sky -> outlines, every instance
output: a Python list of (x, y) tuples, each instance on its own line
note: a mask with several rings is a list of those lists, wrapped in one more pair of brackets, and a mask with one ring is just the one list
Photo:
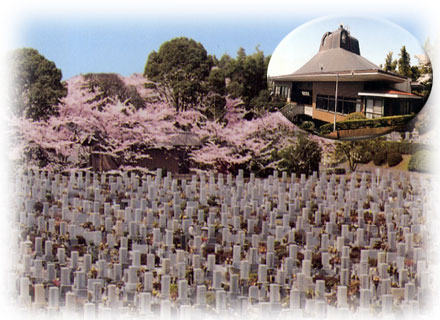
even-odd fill
[(274, 76), (292, 73), (298, 69), (318, 53), (321, 40), (323, 35), (328, 31), (333, 32), (342, 24), (359, 42), (361, 56), (377, 65), (384, 64), (385, 58), (389, 52), (393, 52), (393, 59), (398, 59), (401, 47), (404, 45), (411, 58), (411, 64), (418, 65), (418, 60), (415, 55), (424, 54), (423, 41), (419, 40), (407, 30), (400, 26), (387, 20), (368, 17), (336, 16), (314, 19), (296, 28), (282, 39), (276, 48), (274, 49), (268, 70), (268, 75)]
[[(62, 71), (64, 80), (76, 75), (92, 72), (114, 72), (127, 76), (133, 73), (142, 73), (149, 53), (154, 50), (158, 50), (162, 43), (173, 38), (183, 36), (191, 38), (203, 44), (209, 54), (214, 54), (219, 58), (226, 53), (234, 57), (241, 46), (250, 54), (254, 52), (257, 45), (267, 55), (272, 54), (280, 42), (291, 32), (302, 25), (314, 19), (325, 17), (335, 13), (322, 8), (310, 6), (310, 10), (296, 10), (284, 3), (277, 9), (276, 2), (265, 11), (258, 10), (258, 1), (252, 2), (255, 7), (250, 11), (248, 7), (236, 5), (237, 10), (227, 9), (229, 1), (225, 1), (217, 11), (205, 8), (202, 2), (196, 2), (191, 6), (179, 8), (177, 5), (168, 7), (164, 6), (153, 7), (147, 6), (138, 11), (125, 8), (111, 10), (91, 7), (87, 10), (57, 10), (57, 6), (50, 10), (40, 10), (38, 15), (30, 8), (17, 7), (15, 26), (16, 35), (8, 49), (27, 47), (35, 48), (48, 59), (54, 62)], [(420, 19), (406, 19), (405, 15), (398, 16), (394, 10), (383, 15), (385, 19), (401, 25), (424, 43), (429, 36)], [(310, 37), (308, 47), (316, 51), (322, 34), (322, 30)], [(324, 32), (336, 29), (341, 19), (336, 19)], [(359, 31), (352, 28), (354, 36), (360, 35)], [(302, 55), (307, 52), (307, 56), (311, 57), (308, 50), (301, 50)], [(344, 12), (350, 16), (357, 12)], [(219, 3), (214, 1), (213, 9)], [(361, 51), (363, 43), (359, 36), (361, 43)]]
[(214, 54), (219, 58), (226, 53), (234, 57), (238, 49), (242, 46), (249, 55), (255, 51), (256, 45), (267, 54), (271, 54), (290, 26), (275, 24), (251, 24), (244, 21), (233, 21), (225, 23), (222, 19), (204, 21), (189, 21), (185, 22), (168, 19), (137, 20), (128, 22), (122, 21), (113, 22), (101, 21), (96, 22), (88, 21), (78, 25), (70, 21), (59, 21), (55, 24), (37, 20), (26, 23), (20, 36), (17, 40), (17, 47), (31, 47), (36, 49), (48, 59), (54, 61), (63, 73), (63, 78), (67, 79), (80, 73), (97, 72), (114, 72), (127, 76), (135, 72), (142, 73), (149, 53), (154, 50), (158, 50), (161, 44), (173, 38), (183, 36), (194, 39), (202, 44), (209, 54)]

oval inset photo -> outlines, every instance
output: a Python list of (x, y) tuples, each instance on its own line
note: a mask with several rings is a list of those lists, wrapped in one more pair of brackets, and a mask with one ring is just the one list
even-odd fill
[(287, 102), (281, 111), (286, 118), (304, 130), (328, 138), (342, 140), (355, 140), (375, 137), (397, 130), (406, 130), (409, 123), (421, 110), (428, 98), (432, 84), (432, 70), (429, 58), (417, 39), (402, 27), (387, 21), (374, 19), (345, 17), (315, 19), (295, 29), (280, 42), (274, 51), (268, 67), (268, 81), (274, 98)]

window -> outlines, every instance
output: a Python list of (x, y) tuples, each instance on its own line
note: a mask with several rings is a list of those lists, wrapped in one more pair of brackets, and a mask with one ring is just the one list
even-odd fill
[(362, 110), (362, 103), (361, 99), (356, 99), (356, 112), (361, 112)]
[[(346, 97), (338, 97), (336, 109), (336, 113), (341, 114), (347, 114), (352, 113), (356, 111), (356, 104), (359, 103), (356, 98)], [(335, 112), (335, 103), (334, 96), (318, 95), (316, 102), (316, 108), (330, 112)]]
[(366, 99), (366, 118), (370, 118), (369, 119), (382, 117), (384, 114), (384, 103), (383, 99)]
[(410, 112), (410, 104), (408, 100), (402, 100), (400, 104), (400, 114), (409, 114)]
[(339, 96), (338, 98), (337, 105), (337, 113), (338, 113), (342, 114), (343, 112), (343, 105), (344, 103), (343, 98), (342, 100)]
[(296, 102), (300, 105), (312, 105), (312, 92), (313, 91), (309, 90), (295, 89), (297, 90), (293, 90), (292, 97), (292, 101)]
[(290, 94), (290, 88), (287, 86), (276, 86), (275, 89), (275, 94), (276, 96), (284, 98), (288, 98)]
[(348, 114), (356, 112), (356, 101), (352, 101), (348, 100), (346, 101), (344, 101), (344, 114)]
[(318, 94), (316, 104), (316, 108), (326, 110), (328, 110), (329, 106), (329, 100), (327, 96), (323, 96), (319, 95)]

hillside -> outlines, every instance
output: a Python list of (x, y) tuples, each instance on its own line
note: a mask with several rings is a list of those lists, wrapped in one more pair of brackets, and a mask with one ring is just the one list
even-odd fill
[[(99, 154), (111, 159), (118, 159), (116, 166), (120, 169), (136, 167), (145, 158), (152, 157), (146, 151), (151, 149), (170, 150), (178, 148), (184, 149), (191, 169), (214, 169), (224, 171), (232, 171), (238, 168), (254, 168), (270, 166), (270, 154), (272, 150), (278, 150), (291, 143), (296, 127), (279, 112), (267, 113), (258, 118), (247, 120), (243, 118), (245, 111), (240, 99), (227, 99), (225, 114), (215, 121), (209, 120), (203, 113), (203, 107), (178, 112), (168, 103), (166, 94), (138, 73), (128, 77), (114, 75), (113, 80), (122, 81), (118, 88), (135, 94), (136, 102), (141, 101), (142, 107), (134, 104), (134, 98), (122, 99), (124, 95), (109, 91), (105, 91), (91, 82), (91, 78), (81, 74), (66, 81), (68, 94), (59, 106), (59, 116), (53, 116), (46, 122), (39, 121), (35, 122), (22, 118), (12, 118), (12, 129), (15, 134), (11, 147), (10, 159), (17, 163), (59, 170), (91, 167), (90, 154)], [(326, 144), (323, 139), (315, 137), (322, 145)], [(102, 169), (116, 169), (114, 165), (107, 168)]]

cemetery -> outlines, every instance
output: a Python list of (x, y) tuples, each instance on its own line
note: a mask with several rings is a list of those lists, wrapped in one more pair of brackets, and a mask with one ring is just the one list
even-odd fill
[(106, 318), (117, 314), (137, 318), (239, 317), (245, 315), (256, 317), (269, 315), (281, 318), (302, 317), (338, 318), (349, 314), (383, 316), (423, 314), (430, 292), (430, 259), (426, 218), (431, 209), (429, 177), (405, 172), (398, 173), (380, 169), (370, 172), (355, 172), (345, 175), (314, 174), (288, 177), (286, 172), (275, 172), (267, 178), (245, 177), (242, 170), (236, 175), (207, 172), (177, 177), (158, 169), (155, 175), (140, 175), (124, 171), (99, 174), (79, 171), (63, 174), (31, 169), (26, 169), (16, 176), (14, 187), (17, 260), (10, 280), (9, 289), (19, 308), (38, 314), (55, 316), (68, 313), (88, 319)]

